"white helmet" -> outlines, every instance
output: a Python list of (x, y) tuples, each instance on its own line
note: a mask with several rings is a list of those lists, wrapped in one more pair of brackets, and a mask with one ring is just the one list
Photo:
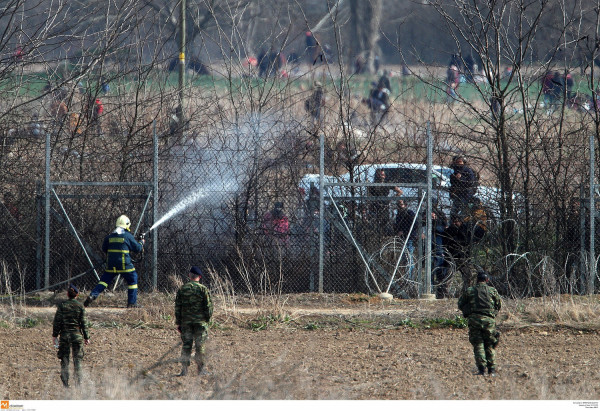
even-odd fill
[(131, 223), (130, 224), (130, 220), (126, 215), (122, 215), (117, 219), (116, 224), (116, 226), (119, 227), (123, 228), (129, 231)]

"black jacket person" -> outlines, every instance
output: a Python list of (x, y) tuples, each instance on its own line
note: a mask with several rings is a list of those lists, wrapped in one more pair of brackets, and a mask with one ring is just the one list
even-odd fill
[(450, 175), (450, 195), (453, 205), (452, 214), (462, 212), (476, 193), (477, 189), (477, 178), (475, 172), (466, 163), (464, 157), (460, 156), (455, 156), (452, 163), (453, 174)]
[(474, 277), (473, 268), (471, 262), (471, 252), (474, 245), (484, 236), (485, 232), (482, 226), (473, 222), (466, 222), (458, 215), (451, 216), (451, 225), (443, 232), (443, 242), (447, 251), (451, 258), (451, 262), (455, 270), (460, 272), (462, 277), (463, 283), (462, 291), (464, 292), (467, 288), (473, 284)]

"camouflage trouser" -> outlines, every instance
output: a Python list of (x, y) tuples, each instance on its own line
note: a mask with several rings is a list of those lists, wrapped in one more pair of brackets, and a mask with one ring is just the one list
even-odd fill
[(468, 320), (469, 334), (469, 341), (473, 346), (475, 361), (477, 366), (484, 366), (495, 368), (495, 351), (494, 346), (497, 341), (496, 336), (495, 319), (490, 317), (474, 314), (469, 316)]
[(70, 333), (61, 333), (59, 342), (59, 346), (57, 356), (61, 361), (61, 379), (65, 385), (68, 384), (69, 378), (69, 364), (71, 351), (73, 356), (74, 372), (77, 384), (80, 382), (81, 372), (81, 363), (84, 356), (84, 352), (83, 347), (84, 343), (82, 335), (78, 332), (72, 332)]
[(182, 351), (181, 354), (182, 363), (189, 367), (192, 348), (195, 342), (195, 362), (200, 367), (203, 363), (205, 349), (204, 344), (208, 336), (206, 325), (198, 324), (185, 324), (181, 326)]

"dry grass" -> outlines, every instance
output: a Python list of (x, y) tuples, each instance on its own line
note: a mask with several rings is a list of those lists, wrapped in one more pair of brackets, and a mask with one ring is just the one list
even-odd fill
[[(423, 319), (451, 318), (458, 313), (455, 299), (434, 301), (406, 300), (381, 301), (375, 297), (359, 294), (299, 294), (278, 296), (286, 304), (274, 306), (269, 298), (245, 294), (225, 295), (215, 292), (215, 319), (207, 348), (210, 373), (202, 377), (199, 385), (195, 377), (176, 379), (178, 346), (170, 347), (178, 341), (173, 322), (173, 295), (162, 293), (140, 294), (144, 308), (139, 310), (116, 310), (109, 307), (124, 306), (125, 292), (104, 296), (93, 308), (88, 309), (94, 340), (93, 353), (86, 360), (82, 385), (66, 391), (56, 391), (58, 364), (41, 376), (28, 359), (20, 359), (20, 365), (11, 365), (16, 359), (6, 358), (5, 369), (31, 369), (30, 373), (35, 382), (24, 399), (64, 398), (86, 400), (95, 399), (129, 400), (175, 399), (180, 400), (227, 399), (354, 399), (358, 398), (437, 399), (500, 399), (543, 400), (594, 398), (597, 393), (594, 384), (588, 383), (599, 375), (580, 372), (577, 368), (549, 371), (537, 362), (536, 356), (526, 356), (510, 363), (506, 356), (519, 356), (522, 332), (542, 338), (561, 338), (566, 329), (569, 335), (598, 333), (600, 301), (597, 296), (559, 296), (548, 298), (506, 300), (498, 322), (505, 336), (500, 354), (502, 367), (499, 379), (493, 384), (474, 384), (470, 375), (470, 352), (465, 330), (441, 329), (435, 333), (420, 324)], [(23, 310), (6, 303), (2, 308), (4, 336), (27, 333), (29, 339), (49, 330), (53, 313), (52, 304), (58, 298), (47, 293), (43, 309), (22, 303)], [(444, 366), (459, 368), (450, 372), (433, 365), (423, 368), (434, 354), (429, 346), (421, 346), (427, 341), (442, 350)], [(417, 373), (421, 382), (411, 389), (398, 388), (398, 373)], [(289, 315), (291, 319), (274, 321), (265, 328), (247, 328), (250, 323), (256, 323), (268, 313)], [(333, 354), (327, 358), (314, 358), (315, 344), (326, 346)], [(7, 398), (16, 388), (0, 381), (0, 396)], [(37, 323), (26, 329), (23, 322), (9, 318), (37, 318)], [(306, 351), (297, 352), (296, 338), (305, 340)], [(415, 342), (402, 342), (405, 347), (397, 351), (396, 346), (410, 336)], [(448, 357), (438, 345), (443, 343), (452, 354)], [(155, 368), (151, 367), (161, 355), (165, 360)], [(400, 325), (410, 317), (414, 326)], [(313, 314), (297, 314), (299, 309), (309, 310)], [(156, 340), (138, 341), (151, 334)], [(348, 337), (357, 339), (349, 346), (345, 341)], [(457, 362), (457, 350), (466, 356)], [(569, 361), (566, 353), (559, 361)], [(596, 361), (582, 358), (573, 361)]]

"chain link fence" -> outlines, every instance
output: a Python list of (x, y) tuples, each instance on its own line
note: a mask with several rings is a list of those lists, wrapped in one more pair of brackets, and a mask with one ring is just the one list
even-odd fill
[[(415, 297), (431, 291), (450, 297), (457, 297), (462, 285), (462, 264), (441, 241), (443, 229), (450, 224), (450, 203), (442, 201), (444, 187), (437, 186), (433, 194), (438, 219), (432, 222), (432, 289), (424, 289), (427, 264), (424, 189), (414, 189), (411, 195), (378, 197), (366, 195), (372, 187), (384, 187), (387, 192), (396, 185), (415, 183), (394, 175), (388, 184), (375, 184), (356, 175), (354, 187), (344, 186), (343, 177), (326, 185), (323, 198), (323, 248), (320, 247), (320, 204), (318, 175), (307, 173), (307, 162), (296, 163), (278, 148), (268, 147), (272, 156), (267, 159), (260, 144), (245, 135), (247, 145), (223, 146), (220, 139), (203, 146), (191, 140), (162, 151), (158, 160), (158, 201), (152, 194), (152, 144), (148, 140), (144, 146), (146, 160), (135, 165), (138, 183), (53, 181), (47, 197), (44, 179), (28, 180), (17, 176), (20, 163), (34, 154), (43, 165), (44, 145), (39, 137), (18, 139), (13, 145), (5, 147), (4, 184), (9, 187), (2, 198), (2, 289), (4, 294), (56, 288), (72, 280), (89, 291), (102, 273), (104, 260), (100, 247), (103, 237), (111, 231), (119, 214), (126, 213), (132, 218), (132, 231), (138, 235), (156, 225), (157, 239), (157, 259), (152, 259), (153, 237), (149, 236), (145, 253), (136, 257), (141, 291), (173, 289), (171, 276), (185, 274), (190, 265), (200, 265), (207, 271), (226, 278), (238, 292), (276, 290), (282, 292), (389, 292), (400, 297)], [(503, 223), (493, 209), (486, 209), (485, 236), (470, 246), (469, 265), (473, 273), (479, 266), (494, 273), (496, 285), (506, 293), (519, 296), (561, 292), (582, 293), (589, 289), (590, 245), (589, 202), (582, 190), (582, 201), (573, 200), (565, 232), (564, 265), (560, 266), (549, 258), (532, 259), (528, 251), (514, 256), (501, 255)], [(93, 170), (91, 163), (111, 164), (104, 144), (83, 160), (76, 153), (58, 149), (50, 152), (51, 176), (63, 162), (77, 161)], [(404, 199), (417, 216), (412, 228), (416, 234), (408, 245), (397, 234), (396, 218), (399, 199)], [(528, 273), (520, 277), (502, 277), (512, 270)], [(49, 249), (45, 247), (45, 230), (49, 228)], [(45, 205), (49, 198), (49, 222), (45, 218)], [(387, 171), (392, 175), (395, 166), (387, 164)], [(69, 173), (56, 173), (67, 180)], [(153, 211), (163, 219), (153, 220)], [(265, 132), (255, 134), (264, 140)], [(40, 166), (38, 176), (46, 173)], [(46, 271), (46, 251), (49, 264)], [(16, 148), (21, 155), (12, 154)]]
[[(19, 116), (2, 122), (0, 231), (1, 293), (10, 294), (60, 288), (70, 280), (89, 291), (102, 273), (104, 261), (100, 246), (121, 213), (131, 217), (134, 234), (148, 233), (145, 253), (135, 257), (141, 291), (172, 290), (177, 283), (172, 277), (184, 275), (192, 264), (201, 266), (212, 277), (224, 279), (238, 292), (388, 292), (401, 297), (415, 297), (433, 292), (441, 296), (457, 297), (464, 279), (481, 267), (491, 272), (495, 286), (505, 294), (518, 297), (554, 293), (586, 293), (595, 291), (597, 253), (589, 253), (599, 223), (590, 231), (589, 183), (565, 205), (546, 202), (542, 191), (525, 196), (513, 190), (511, 215), (505, 213), (507, 200), (497, 185), (480, 186), (478, 194), (484, 204), (483, 216), (473, 209), (462, 216), (463, 222), (486, 229), (482, 237), (469, 243), (468, 257), (457, 256), (443, 241), (443, 232), (451, 223), (452, 202), (448, 193), (449, 168), (440, 166), (452, 156), (440, 141), (441, 132), (435, 132), (432, 203), (438, 216), (428, 231), (423, 193), (426, 180), (425, 128), (415, 126), (412, 132), (422, 140), (407, 145), (391, 126), (402, 120), (403, 112), (390, 113), (384, 124), (371, 123), (370, 112), (360, 105), (351, 110), (352, 125), (336, 122), (335, 105), (324, 108), (321, 120), (312, 119), (300, 108), (311, 93), (286, 87), (259, 112), (236, 116), (232, 107), (214, 108), (214, 94), (190, 96), (189, 119), (184, 125), (173, 120), (174, 109), (168, 104), (155, 106), (160, 97), (151, 95), (142, 103), (129, 101), (123, 87), (116, 83), (114, 93), (103, 95), (105, 114), (95, 119), (82, 95), (73, 92), (71, 98), (50, 94), (31, 106), (25, 106)], [(399, 234), (396, 219), (401, 198), (416, 213), (410, 245)], [(385, 187), (390, 194), (397, 185), (404, 189), (401, 196), (371, 194), (373, 187)], [(374, 171), (385, 168), (389, 183), (374, 183)], [(64, 113), (50, 109), (63, 98), (72, 109)], [(322, 208), (319, 178), (321, 160), (325, 183)], [(392, 140), (398, 146), (395, 152), (383, 150)], [(431, 255), (427, 253), (427, 232), (431, 233)], [(319, 148), (319, 136), (324, 135), (325, 145)], [(414, 163), (398, 162), (410, 158)]]

